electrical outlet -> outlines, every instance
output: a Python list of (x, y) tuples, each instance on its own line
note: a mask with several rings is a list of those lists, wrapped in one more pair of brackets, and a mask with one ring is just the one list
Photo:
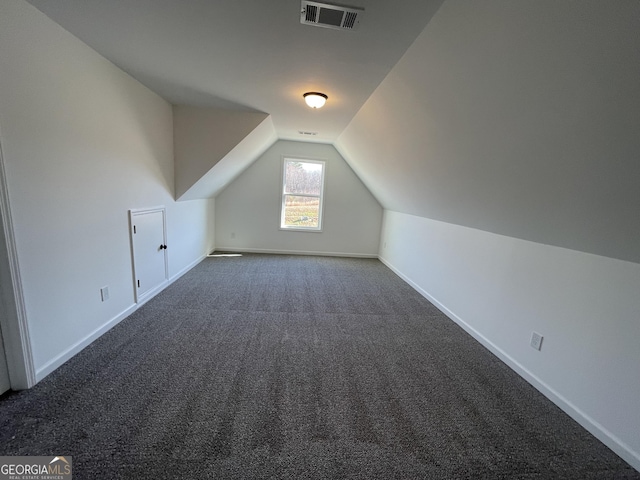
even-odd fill
[(103, 302), (107, 301), (110, 298), (109, 287), (107, 286), (100, 288), (101, 297), (102, 301)]
[(532, 332), (530, 343), (531, 347), (539, 351), (541, 350), (542, 343), (544, 337), (538, 333), (534, 332)]

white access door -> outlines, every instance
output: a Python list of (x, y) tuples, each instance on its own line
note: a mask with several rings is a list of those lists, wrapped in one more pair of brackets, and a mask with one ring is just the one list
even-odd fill
[(4, 347), (2, 336), (0, 331), (0, 395), (6, 391), (10, 389), (10, 381), (9, 376)]
[(134, 264), (134, 285), (137, 303), (160, 288), (168, 279), (165, 213), (165, 208), (159, 207), (152, 209), (131, 210), (130, 214), (132, 245)]

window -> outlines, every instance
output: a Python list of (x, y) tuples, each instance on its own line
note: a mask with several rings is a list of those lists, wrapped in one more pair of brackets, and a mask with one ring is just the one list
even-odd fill
[(284, 158), (281, 218), (281, 228), (291, 230), (321, 231), (325, 161), (319, 161)]

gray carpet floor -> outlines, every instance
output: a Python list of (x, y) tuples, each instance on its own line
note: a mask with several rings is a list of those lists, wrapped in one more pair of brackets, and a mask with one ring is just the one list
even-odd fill
[(639, 474), (523, 380), (376, 259), (254, 255), (207, 259), (29, 391), (6, 394), (0, 398), (0, 455), (71, 455), (76, 479), (435, 479), (640, 479)]

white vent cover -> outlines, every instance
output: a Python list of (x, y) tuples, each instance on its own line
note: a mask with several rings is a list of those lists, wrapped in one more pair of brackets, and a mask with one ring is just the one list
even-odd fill
[(312, 1), (301, 0), (301, 23), (311, 25), (328, 28), (343, 30), (354, 30), (358, 28), (364, 9), (352, 7), (348, 7)]

